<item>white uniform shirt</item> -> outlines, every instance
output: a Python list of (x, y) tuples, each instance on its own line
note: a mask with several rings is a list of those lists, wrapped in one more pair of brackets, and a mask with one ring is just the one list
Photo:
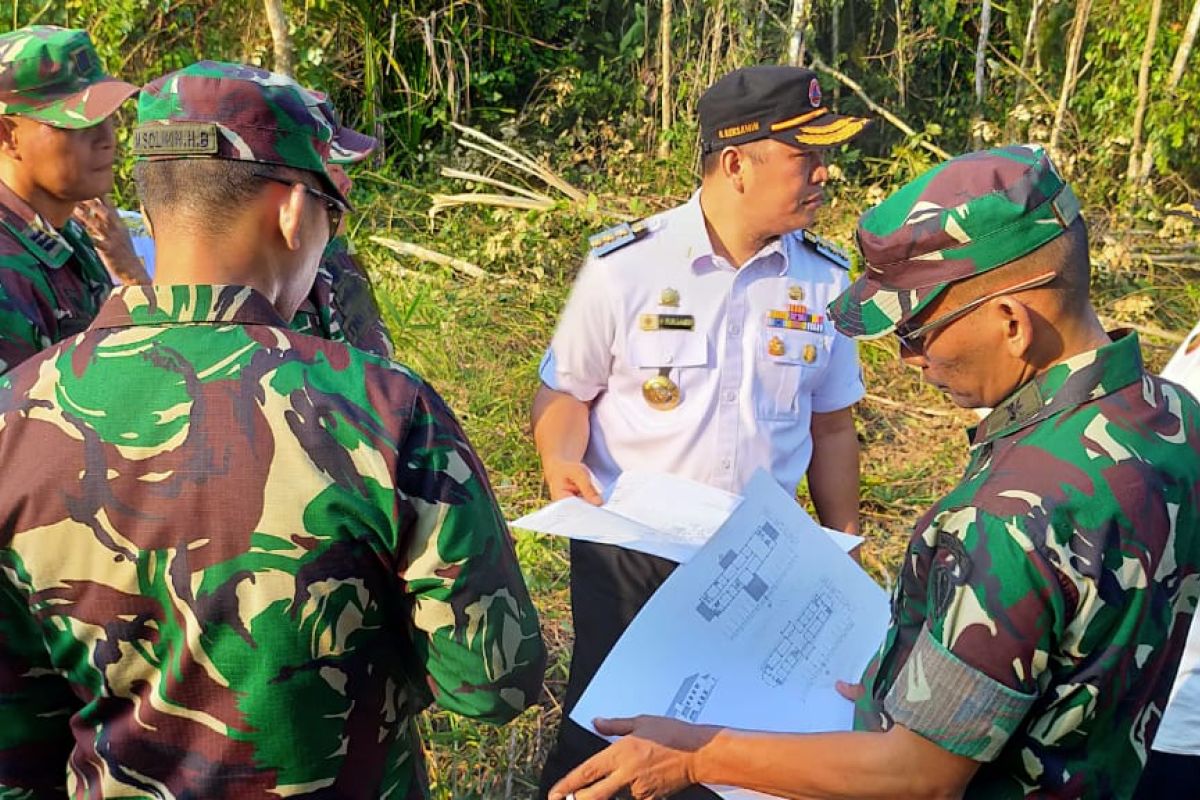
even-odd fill
[[(854, 341), (836, 332), (824, 309), (849, 283), (846, 269), (805, 242), (801, 232), (788, 234), (764, 248), (738, 270), (712, 251), (697, 192), (688, 203), (650, 219), (645, 237), (604, 256), (586, 259), (539, 372), (544, 385), (590, 403), (590, 439), (584, 461), (604, 487), (628, 467), (675, 474), (739, 494), (757, 468), (765, 468), (786, 490), (793, 491), (809, 466), (812, 450), (811, 413), (842, 410), (863, 397), (864, 389)], [(655, 410), (643, 397), (643, 383), (664, 371), (680, 390), (680, 403), (671, 410)], [(642, 315), (688, 315), (694, 318), (693, 330), (643, 330)], [(775, 312), (777, 327), (770, 326), (769, 312)]]
[[(1193, 620), (1189, 636), (1166, 711), (1153, 743), (1153, 750), (1182, 755), (1200, 756), (1200, 613)], [(1197, 325), (1172, 357), (1162, 372), (1162, 377), (1182, 385), (1200, 400), (1200, 325)]]

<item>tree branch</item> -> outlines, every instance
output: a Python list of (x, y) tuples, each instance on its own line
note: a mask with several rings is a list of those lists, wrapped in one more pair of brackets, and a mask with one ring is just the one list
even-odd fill
[[(916, 137), (918, 133), (901, 119), (881, 106), (869, 97), (858, 83), (848, 76), (841, 72), (828, 66), (820, 57), (813, 53), (811, 63), (814, 68), (830, 75), (850, 89), (875, 113), (882, 117), (894, 126), (910, 137)], [(933, 153), (942, 159), (948, 160), (953, 156), (933, 143), (922, 139), (917, 143), (922, 147)]]

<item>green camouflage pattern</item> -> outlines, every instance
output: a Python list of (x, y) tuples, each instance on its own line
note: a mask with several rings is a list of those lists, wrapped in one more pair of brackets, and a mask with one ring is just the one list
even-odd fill
[(342, 124), (340, 113), (325, 94), (319, 91), (309, 89), (316, 100), (319, 112), (325, 115), (334, 129), (334, 133), (327, 162), (333, 164), (345, 165), (360, 162), (365, 159), (377, 148), (379, 143), (377, 139), (352, 129)]
[(0, 460), (21, 478), (0, 485), (0, 797), (158, 798), (419, 798), (428, 795), (413, 717), (430, 702), (480, 720), (503, 724), (538, 698), (545, 656), (535, 613), (485, 471), (451, 412), (434, 390), (404, 367), (346, 346), (289, 331), (266, 298), (245, 287), (155, 285), (118, 288), (88, 331), (61, 343), (0, 379)]
[(331, 144), (340, 127), (330, 104), (289, 77), (246, 65), (203, 60), (150, 82), (141, 91), (138, 101), (138, 124), (134, 132), (133, 151), (138, 160), (162, 160), (186, 158), (221, 158), (296, 168), (318, 174), (330, 194), (350, 206), (324, 169), (331, 153)]
[(50, 345), (81, 332), (89, 325), (112, 288), (112, 281), (87, 234), (76, 221), (70, 219), (61, 230), (56, 229), (6, 186), (0, 182), (0, 374), (4, 373)]
[(24, 116), (58, 128), (79, 129), (96, 125), (111, 115), (119, 105), (137, 93), (139, 87), (112, 78), (105, 73), (89, 36), (85, 31), (51, 26), (29, 26), (0, 35), (0, 113)]
[(885, 335), (919, 314), (949, 283), (994, 269), (1030, 253), (1062, 234), (1079, 215), (1079, 202), (1040, 145), (1024, 145), (975, 152), (946, 161), (916, 178), (860, 218), (855, 239), (864, 259), (864, 275), (829, 305), (829, 314), (840, 332), (855, 338), (870, 339)]
[(312, 289), (291, 320), (290, 328), (295, 331), (334, 341), (340, 341), (383, 358), (391, 359), (394, 355), (393, 345), (383, 320), (368, 276), (355, 258), (345, 237), (338, 236), (329, 242), (319, 265)]
[(1126, 798), (1132, 795), (1168, 697), (1200, 588), (1200, 406), (1181, 387), (1145, 373), (1135, 334), (1120, 331), (1110, 344), (1052, 367), (993, 410), (974, 432), (970, 462), (959, 484), (916, 524), (894, 593), (892, 619), (885, 641), (863, 676), (866, 693), (857, 706), (856, 728), (877, 731), (899, 723), (951, 752), (983, 762), (964, 796), (971, 798)]

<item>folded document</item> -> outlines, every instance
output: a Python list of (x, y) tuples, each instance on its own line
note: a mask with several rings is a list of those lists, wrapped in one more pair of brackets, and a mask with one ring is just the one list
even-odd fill
[[(631, 470), (622, 473), (606, 493), (604, 506), (594, 506), (576, 497), (565, 498), (512, 522), (513, 527), (554, 535), (619, 546), (686, 564), (743, 501), (741, 497), (700, 483), (668, 474)], [(828, 529), (823, 529), (843, 551), (848, 552), (861, 543), (863, 538)]]

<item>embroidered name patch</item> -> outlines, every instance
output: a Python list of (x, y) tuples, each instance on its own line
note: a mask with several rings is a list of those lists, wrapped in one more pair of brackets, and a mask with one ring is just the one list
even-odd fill
[(211, 155), (217, 153), (219, 142), (217, 125), (213, 123), (184, 123), (180, 124), (140, 126), (134, 130), (133, 149), (135, 155), (146, 156), (187, 155)]
[(722, 139), (726, 139), (757, 132), (761, 129), (762, 125), (761, 121), (754, 121), (722, 129), (718, 131), (717, 136)]

